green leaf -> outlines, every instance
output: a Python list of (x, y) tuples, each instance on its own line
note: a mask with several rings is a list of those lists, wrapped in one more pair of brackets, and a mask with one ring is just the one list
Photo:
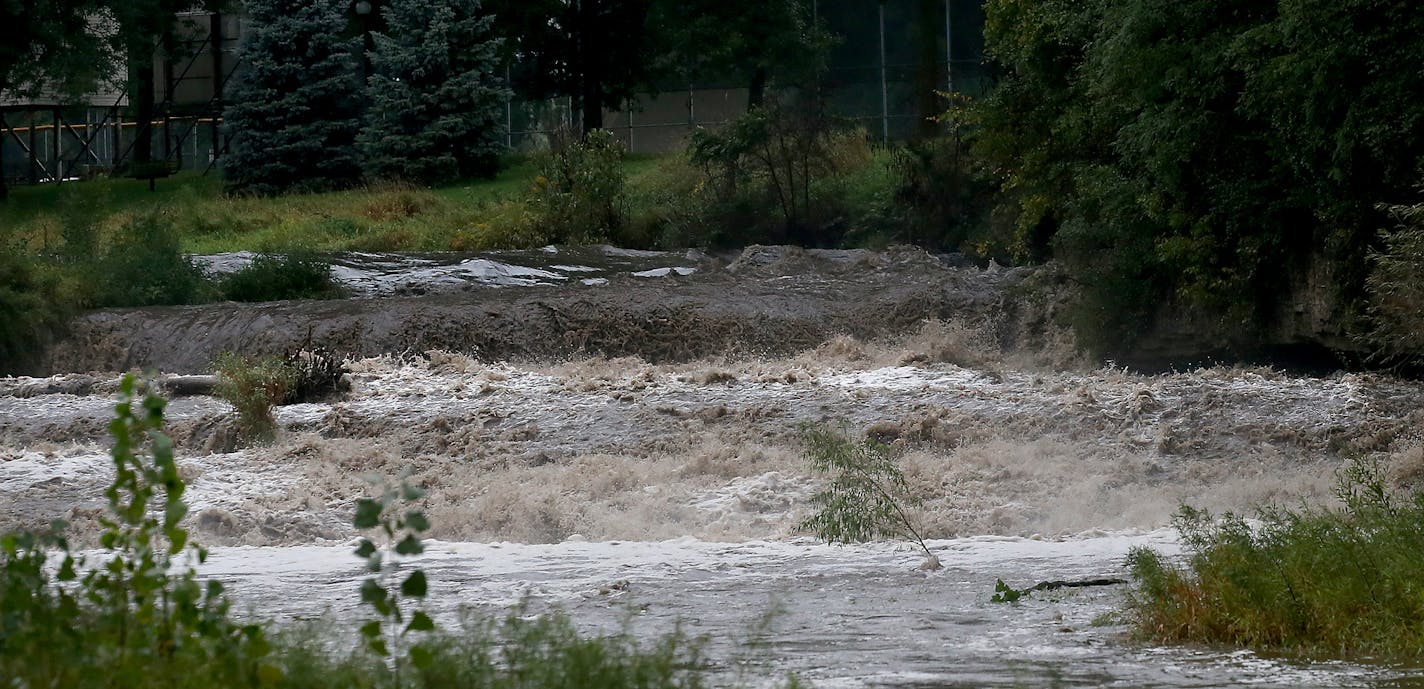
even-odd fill
[(410, 501), (418, 500), (424, 496), (425, 492), (421, 487), (412, 485), (403, 481), (401, 485), (401, 496), (403, 500)]
[(435, 630), (435, 624), (432, 619), (423, 611), (418, 610), (413, 614), (412, 619), (406, 630), (407, 633), (414, 631), (423, 631), (427, 632)]
[(360, 498), (357, 504), (353, 525), (356, 529), (366, 529), (375, 527), (379, 525), (382, 506), (380, 502), (369, 498)]
[(187, 543), (188, 537), (188, 532), (184, 529), (171, 529), (168, 534), (170, 541), (169, 553), (174, 554), (181, 552)]
[(395, 549), (398, 554), (403, 555), (416, 555), (422, 553), (424, 549), (423, 545), (418, 537), (412, 534), (409, 534), (398, 543)]
[(264, 662), (258, 665), (257, 672), (259, 684), (264, 687), (280, 686), (285, 678), (283, 671), (280, 668), (273, 664)]
[(375, 579), (367, 579), (363, 583), (360, 590), (362, 602), (366, 603), (377, 604), (386, 600), (389, 594)]
[(405, 518), (406, 526), (410, 529), (417, 532), (424, 532), (429, 530), (430, 524), (422, 511), (412, 510), (406, 513)]
[(379, 638), (381, 631), (381, 622), (377, 620), (371, 620), (362, 625), (359, 630), (361, 635), (369, 639)]
[(66, 582), (75, 580), (77, 577), (74, 558), (70, 555), (66, 554), (57, 576), (58, 581)]
[(401, 594), (406, 597), (421, 598), (425, 597), (427, 593), (427, 581), (425, 573), (420, 570), (415, 570), (401, 585)]
[(368, 648), (376, 654), (384, 657), (389, 656), (389, 652), (384, 641), (378, 638), (368, 639)]
[(354, 553), (358, 557), (364, 559), (368, 558), (377, 551), (375, 544), (369, 539), (363, 538)]

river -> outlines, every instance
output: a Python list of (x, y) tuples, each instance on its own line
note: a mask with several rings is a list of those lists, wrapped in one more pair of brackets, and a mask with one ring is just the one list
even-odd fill
[[(1138, 545), (1178, 553), (1169, 518), (1180, 503), (1237, 512), (1265, 502), (1329, 502), (1335, 469), (1349, 456), (1377, 456), (1400, 486), (1424, 476), (1419, 432), (1424, 385), (1374, 372), (1307, 376), (1258, 367), (1206, 367), (1152, 375), (1074, 362), (1053, 337), (1028, 338), (985, 317), (1003, 306), (993, 295), (1007, 271), (844, 254), (744, 268), (699, 256), (647, 254), (596, 260), (553, 253), (541, 264), (500, 256), (418, 259), (485, 275), (547, 270), (550, 284), (470, 285), (473, 278), (435, 279), (412, 295), (373, 287), (342, 304), (285, 304), (138, 310), (94, 314), (55, 362), (82, 362), (44, 377), (0, 379), (0, 529), (68, 518), (79, 541), (92, 541), (109, 471), (104, 439), (117, 361), (151, 364), (164, 373), (201, 373), (192, 342), (164, 343), (144, 333), (285, 318), (419, 311), (431, 299), (482, 299), (518, 314), (531, 303), (592, 303), (610, 293), (618, 321), (651, 294), (726, 300), (754, 313), (778, 282), (817, 297), (742, 334), (817, 343), (712, 352), (655, 341), (646, 352), (560, 341), (569, 351), (536, 357), (537, 343), (503, 349), (386, 349), (387, 335), (364, 337), (348, 362), (351, 390), (337, 398), (279, 407), (279, 437), (271, 447), (240, 447), (230, 405), (204, 394), (174, 399), (168, 417), (189, 489), (193, 535), (214, 552), (202, 573), (228, 581), (240, 609), (279, 620), (355, 616), (361, 564), (351, 553), (353, 502), (374, 489), (368, 478), (403, 475), (424, 487), (434, 541), (424, 558), (437, 618), (453, 625), (462, 607), (499, 614), (521, 604), (535, 612), (558, 606), (585, 627), (658, 635), (676, 626), (707, 637), (720, 674), (759, 682), (796, 672), (822, 686), (1418, 687), (1416, 669), (1331, 661), (1298, 661), (1227, 649), (1154, 647), (1134, 642), (1112, 613), (1123, 607), (1127, 586), (1040, 592), (1012, 605), (989, 602), (997, 578), (1023, 588), (1041, 580), (1123, 577), (1125, 554)], [(800, 452), (799, 429), (805, 423), (839, 426), (892, 444), (918, 503), (910, 512), (945, 569), (921, 572), (915, 551), (900, 543), (829, 547), (795, 531), (819, 482)], [(684, 328), (715, 321), (706, 304), (690, 308)], [(287, 333), (247, 332), (253, 350)], [(871, 273), (862, 292), (846, 264)], [(540, 321), (528, 336), (546, 338), (555, 326)]]

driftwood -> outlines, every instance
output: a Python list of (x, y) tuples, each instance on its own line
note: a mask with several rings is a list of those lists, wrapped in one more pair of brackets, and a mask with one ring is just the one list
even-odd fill
[(1024, 591), (1037, 591), (1052, 590), (1062, 588), (1073, 588), (1116, 585), (1128, 583), (1125, 579), (1115, 578), (1099, 578), (1070, 581), (1059, 580), (1053, 581), (1043, 581)]

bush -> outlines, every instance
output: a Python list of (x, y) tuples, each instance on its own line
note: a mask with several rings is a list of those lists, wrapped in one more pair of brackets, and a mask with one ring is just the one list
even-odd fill
[(42, 349), (62, 326), (74, 307), (72, 298), (67, 297), (60, 276), (37, 260), (23, 255), (18, 251), (0, 250), (0, 325), (0, 373), (16, 370), (33, 364)]
[(207, 552), (188, 542), (188, 534), (179, 524), (188, 511), (182, 499), (185, 487), (174, 461), (171, 441), (161, 431), (165, 401), (151, 394), (141, 398), (134, 376), (123, 378), (115, 420), (109, 427), (115, 441), (112, 453), (116, 474), (108, 491), (108, 516), (102, 519), (104, 556), (92, 568), (69, 548), (58, 524), (47, 534), (11, 533), (0, 538), (0, 663), (8, 686), (123, 687), (233, 686), (254, 683), (258, 677), (271, 677), (275, 668), (262, 662), (270, 648), (260, 627), (233, 622), (220, 582), (200, 583), (192, 567), (176, 568), (173, 560), (182, 554), (202, 563)]
[(862, 133), (842, 131), (827, 113), (825, 102), (818, 93), (804, 92), (796, 95), (782, 94), (769, 98), (766, 104), (731, 121), (718, 130), (696, 130), (688, 148), (690, 161), (704, 172), (702, 184), (711, 198), (708, 221), (720, 229), (716, 243), (737, 245), (760, 241), (797, 243), (805, 245), (836, 245), (844, 231), (846, 208), (838, 201), (840, 190), (827, 181), (868, 164), (871, 153)]
[(910, 142), (895, 149), (890, 168), (895, 177), (894, 201), (897, 208), (903, 209), (901, 232), (894, 240), (917, 245), (933, 250), (965, 250), (980, 255), (995, 253), (994, 243), (975, 241), (985, 224), (991, 192), (989, 181), (976, 170), (966, 140), (956, 135), (949, 137)]
[(549, 154), (543, 161), (527, 200), (535, 219), (535, 225), (550, 243), (594, 243), (606, 240), (623, 226), (626, 213), (626, 174), (622, 165), (624, 149), (614, 136), (606, 130), (594, 130), (557, 152)]
[(856, 443), (837, 430), (820, 427), (806, 427), (801, 435), (807, 447), (806, 455), (815, 471), (829, 475), (827, 484), (811, 498), (818, 510), (798, 525), (798, 530), (810, 533), (830, 543), (851, 543), (871, 541), (877, 538), (905, 539), (914, 543), (927, 556), (922, 569), (940, 569), (940, 562), (929, 549), (905, 510), (905, 505), (913, 503), (903, 474), (887, 446), (872, 440)]
[(333, 280), (330, 265), (305, 251), (285, 254), (259, 254), (251, 263), (239, 270), (224, 277), (218, 285), (218, 291), (225, 300), (244, 302), (274, 301), (288, 299), (327, 299), (345, 296), (346, 292)]
[(168, 215), (155, 210), (139, 213), (122, 227), (111, 245), (89, 268), (90, 306), (105, 307), (123, 307), (199, 303), (210, 298), (210, 287), (203, 272), (181, 250), (181, 238)]
[(1232, 513), (1214, 521), (1209, 514), (1184, 507), (1174, 522), (1189, 553), (1185, 571), (1151, 550), (1137, 549), (1128, 560), (1136, 585), (1128, 613), (1140, 636), (1155, 642), (1225, 643), (1267, 650), (1354, 656), (1382, 656), (1415, 661), (1424, 656), (1424, 588), (1424, 493), (1402, 498), (1388, 493), (1378, 464), (1360, 461), (1339, 472), (1337, 493), (1344, 506), (1339, 509), (1263, 509), (1258, 524)]
[(284, 403), (298, 382), (298, 373), (285, 360), (276, 357), (246, 358), (225, 352), (213, 363), (220, 379), (214, 393), (234, 406), (239, 416), (239, 426), (244, 440), (251, 442), (269, 442), (275, 437), (276, 423), (271, 411), (273, 406)]
[(1387, 208), (1398, 224), (1394, 230), (1381, 233), (1383, 248), (1372, 255), (1372, 268), (1366, 282), (1370, 299), (1369, 314), (1372, 342), (1384, 355), (1399, 360), (1418, 362), (1424, 355), (1424, 203), (1410, 206), (1398, 205)]

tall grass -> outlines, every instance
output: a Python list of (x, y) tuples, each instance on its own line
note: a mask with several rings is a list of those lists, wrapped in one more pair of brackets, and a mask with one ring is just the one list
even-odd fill
[(1267, 650), (1331, 656), (1379, 656), (1410, 661), (1424, 657), (1424, 494), (1390, 495), (1378, 464), (1360, 461), (1339, 472), (1337, 494), (1344, 506), (1330, 509), (1315, 507), (1262, 509), (1254, 520), (1230, 513), (1216, 520), (1204, 512), (1184, 507), (1174, 522), (1190, 555), (1182, 568), (1150, 549), (1133, 550), (1128, 559), (1136, 585), (1127, 610), (1141, 638), (1161, 643), (1223, 643)]

